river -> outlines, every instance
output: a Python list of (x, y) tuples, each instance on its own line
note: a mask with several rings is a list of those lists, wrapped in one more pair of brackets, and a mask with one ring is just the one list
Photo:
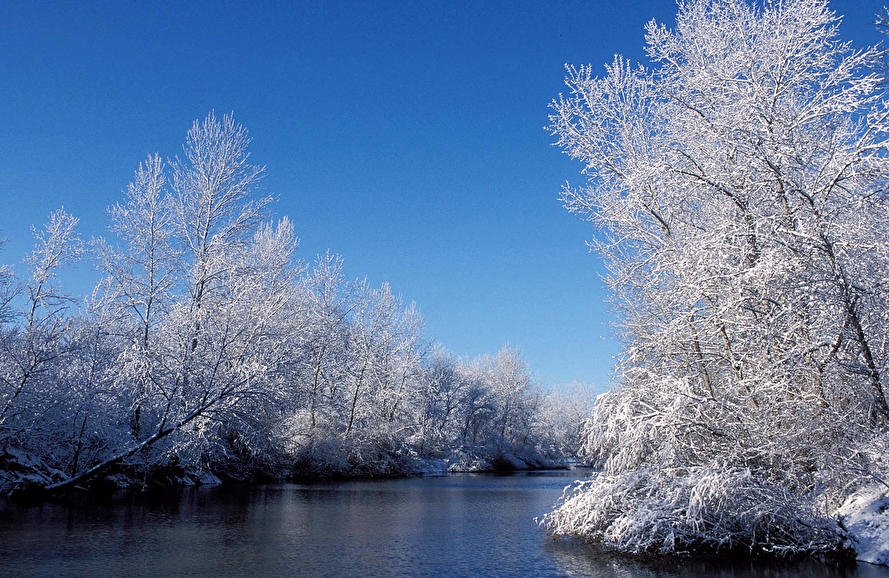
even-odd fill
[(33, 505), (0, 503), (0, 575), (52, 577), (83, 576), (161, 577), (190, 576), (234, 577), (395, 576), (441, 577), (510, 576), (589, 576), (605, 578), (695, 577), (768, 578), (889, 577), (889, 569), (862, 564), (840, 568), (812, 561), (785, 563), (747, 561), (730, 563), (714, 559), (691, 561), (666, 560), (642, 562), (600, 553), (583, 544), (549, 538), (533, 520), (552, 508), (565, 486), (582, 474), (576, 471), (520, 472), (512, 475), (466, 474), (417, 478), (302, 484), (241, 484), (117, 493), (103, 496), (80, 494), (62, 500)]

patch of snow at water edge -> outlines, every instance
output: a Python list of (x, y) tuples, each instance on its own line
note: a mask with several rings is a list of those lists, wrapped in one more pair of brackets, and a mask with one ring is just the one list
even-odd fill
[(857, 560), (874, 564), (889, 565), (889, 510), (889, 498), (886, 487), (875, 487), (871, 486), (857, 491), (848, 498), (837, 512), (841, 525), (848, 531), (850, 538), (850, 545), (855, 551)]

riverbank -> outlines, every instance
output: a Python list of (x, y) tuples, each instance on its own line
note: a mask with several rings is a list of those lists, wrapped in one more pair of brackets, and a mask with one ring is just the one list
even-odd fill
[[(448, 473), (475, 473), (554, 469), (567, 469), (574, 460), (548, 458), (538, 454), (480, 448), (452, 450), (439, 455), (423, 456), (407, 451), (389, 451), (379, 448), (373, 452), (346, 454), (306, 454), (295, 460), (280, 460), (275, 463), (251, 464), (241, 460), (202, 465), (184, 464), (175, 459), (151, 465), (142, 463), (117, 465), (105, 475), (90, 480), (79, 486), (78, 490), (105, 493), (129, 488), (180, 487), (221, 484), (227, 482), (309, 481), (408, 477)], [(66, 478), (65, 473), (47, 465), (36, 456), (11, 448), (0, 454), (0, 496), (11, 498), (40, 499), (44, 493), (43, 489)]]

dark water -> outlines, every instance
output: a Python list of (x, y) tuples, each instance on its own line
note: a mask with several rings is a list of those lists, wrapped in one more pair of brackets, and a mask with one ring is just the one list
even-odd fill
[(785, 564), (760, 562), (678, 561), (640, 562), (599, 553), (581, 544), (548, 538), (534, 523), (534, 518), (548, 511), (578, 472), (556, 471), (508, 475), (461, 475), (394, 480), (301, 485), (297, 484), (238, 485), (116, 494), (104, 497), (81, 495), (63, 501), (30, 506), (0, 503), (0, 576), (122, 576), (128, 578), (143, 576), (429, 576), (591, 576), (607, 578), (692, 577), (758, 578), (845, 577), (889, 577), (889, 570), (862, 564), (841, 568), (808, 561)]

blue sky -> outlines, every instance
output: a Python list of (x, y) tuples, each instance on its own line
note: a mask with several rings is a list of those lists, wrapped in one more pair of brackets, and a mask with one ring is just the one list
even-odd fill
[[(3, 3), (0, 33), (0, 230), (9, 240), (0, 262), (17, 263), (31, 247), (30, 224), (39, 224), (59, 205), (81, 218), (84, 237), (105, 234), (107, 206), (119, 200), (139, 161), (154, 151), (167, 158), (179, 153), (188, 126), (210, 110), (232, 112), (253, 136), (253, 161), (269, 168), (263, 187), (280, 198), (274, 213), (291, 217), (302, 240), (300, 255), (307, 260), (328, 249), (344, 256), (349, 276), (390, 283), (396, 292), (420, 304), (429, 335), (460, 356), (494, 352), (507, 342), (520, 348), (545, 385), (584, 380), (605, 388), (617, 349), (600, 277), (602, 264), (584, 246), (594, 231), (561, 208), (556, 196), (563, 182), (581, 183), (577, 166), (558, 152), (546, 131), (548, 104), (562, 88), (564, 63), (604, 65), (618, 52), (636, 61), (643, 58), (643, 24), (651, 18), (672, 24), (676, 5), (670, 0), (627, 2), (213, 2)], [(870, 24), (882, 1), (848, 0), (830, 5), (846, 18), (840, 32), (860, 45), (881, 39)], [(84, 266), (66, 281), (68, 290), (81, 293), (96, 276)]]

